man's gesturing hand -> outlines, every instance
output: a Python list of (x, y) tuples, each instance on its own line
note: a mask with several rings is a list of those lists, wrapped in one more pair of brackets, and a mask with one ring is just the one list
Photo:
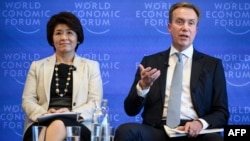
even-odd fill
[(140, 85), (142, 89), (146, 89), (153, 85), (153, 83), (160, 75), (160, 70), (156, 69), (157, 68), (152, 68), (150, 67), (144, 68), (144, 66), (140, 64), (139, 66), (141, 78), (140, 82), (139, 80), (139, 85)]

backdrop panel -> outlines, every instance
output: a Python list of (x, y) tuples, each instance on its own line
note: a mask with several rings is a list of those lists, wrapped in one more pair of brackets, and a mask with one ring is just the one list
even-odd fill
[[(168, 20), (168, 11), (171, 5), (178, 1), (172, 0), (107, 0), (97, 0), (93, 1), (71, 0), (64, 1), (58, 0), (39, 0), (35, 1), (31, 0), (2, 0), (0, 3), (0, 39), (1, 43), (0, 54), (0, 122), (0, 140), (7, 140), (11, 139), (17, 141), (22, 138), (24, 116), (21, 106), (21, 97), (28, 69), (32, 61), (51, 55), (54, 51), (48, 44), (46, 38), (46, 24), (50, 16), (61, 11), (71, 11), (79, 17), (84, 28), (85, 40), (77, 52), (80, 55), (100, 62), (104, 89), (104, 97), (109, 100), (109, 106), (111, 117), (111, 124), (116, 127), (122, 123), (130, 121), (141, 122), (141, 116), (129, 117), (124, 113), (123, 106), (123, 101), (127, 94), (133, 80), (136, 69), (143, 56), (167, 49), (171, 43), (171, 39), (166, 27)], [(226, 74), (229, 102), (229, 106), (231, 115), (230, 120), (230, 124), (250, 124), (250, 105), (249, 101), (250, 81), (250, 54), (249, 50), (250, 40), (250, 4), (249, 0), (241, 0), (233, 2), (229, 0), (218, 1), (218, 0), (201, 1), (189, 0), (201, 8), (202, 15), (200, 24), (198, 34), (194, 43), (195, 48), (211, 55), (222, 59)]]

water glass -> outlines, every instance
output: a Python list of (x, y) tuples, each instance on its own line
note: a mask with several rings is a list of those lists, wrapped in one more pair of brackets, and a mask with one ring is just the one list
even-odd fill
[(66, 129), (67, 133), (66, 137), (66, 141), (80, 141), (81, 127), (79, 126), (67, 126)]
[(108, 134), (109, 138), (108, 136), (109, 140), (110, 141), (114, 141), (115, 130), (116, 129), (112, 126), (109, 127), (109, 133), (108, 131), (109, 136)]
[(32, 137), (33, 141), (44, 141), (46, 131), (47, 127), (45, 126), (32, 126)]
[(91, 137), (91, 141), (100, 141), (101, 131), (101, 125), (99, 124), (93, 124), (92, 126)]

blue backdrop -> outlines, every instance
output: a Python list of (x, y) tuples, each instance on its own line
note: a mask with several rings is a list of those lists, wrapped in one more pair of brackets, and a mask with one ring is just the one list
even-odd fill
[[(21, 141), (24, 121), (24, 115), (21, 108), (21, 97), (28, 69), (32, 61), (51, 55), (54, 51), (48, 44), (46, 38), (46, 24), (50, 16), (61, 11), (71, 11), (79, 17), (84, 28), (85, 37), (85, 41), (79, 48), (77, 54), (100, 62), (104, 88), (104, 98), (108, 98), (111, 118), (111, 124), (116, 127), (120, 124), (128, 121), (141, 122), (140, 115), (133, 117), (129, 117), (124, 113), (123, 106), (123, 101), (128, 92), (134, 77), (135, 71), (143, 56), (167, 49), (171, 43), (171, 39), (167, 29), (168, 15), (168, 11), (171, 5), (178, 1), (172, 0), (96, 0), (92, 1), (74, 0), (69, 0), (65, 1), (59, 0), (2, 0), (0, 3), (0, 39), (1, 43), (0, 60), (0, 133), (0, 140), (10, 140)], [(249, 0), (240, 0), (232, 2), (231, 0), (222, 0), (196, 1), (191, 1), (196, 4), (201, 8), (202, 16), (197, 37), (194, 43), (195, 48), (201, 51), (222, 59), (226, 74), (229, 102), (229, 106), (231, 115), (229, 124), (250, 124), (250, 105), (249, 101), (250, 81), (250, 4)]]

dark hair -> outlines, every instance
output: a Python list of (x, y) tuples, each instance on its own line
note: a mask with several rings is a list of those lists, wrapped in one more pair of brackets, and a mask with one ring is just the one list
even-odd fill
[(53, 15), (50, 19), (47, 24), (47, 40), (50, 45), (54, 47), (54, 51), (55, 49), (53, 42), (53, 36), (54, 30), (56, 26), (56, 25), (61, 24), (65, 24), (72, 30), (77, 33), (77, 39), (78, 43), (75, 49), (75, 51), (77, 50), (78, 46), (78, 45), (82, 43), (84, 39), (84, 35), (82, 26), (80, 21), (75, 15), (70, 12), (60, 12), (60, 13)]
[(175, 10), (178, 8), (182, 7), (189, 8), (194, 10), (198, 18), (198, 22), (199, 22), (200, 16), (200, 11), (198, 7), (190, 3), (186, 2), (181, 2), (177, 3), (174, 3), (176, 4), (172, 5), (169, 11), (169, 23), (171, 23), (172, 22), (173, 12)]

